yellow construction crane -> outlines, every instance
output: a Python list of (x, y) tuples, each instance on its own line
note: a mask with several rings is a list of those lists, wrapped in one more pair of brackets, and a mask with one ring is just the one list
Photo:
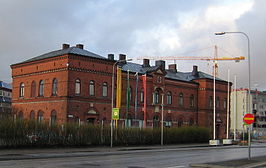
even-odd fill
[(148, 56), (138, 57), (137, 60), (147, 59), (154, 60), (187, 60), (201, 60), (210, 61), (214, 61), (214, 70), (213, 75), (218, 76), (218, 61), (234, 61), (239, 62), (241, 60), (245, 60), (245, 57), (241, 56), (237, 57), (218, 57), (217, 50), (217, 46), (215, 46), (215, 50), (214, 57), (209, 57), (191, 56), (168, 56), (164, 57), (156, 56), (158, 57), (152, 56)]

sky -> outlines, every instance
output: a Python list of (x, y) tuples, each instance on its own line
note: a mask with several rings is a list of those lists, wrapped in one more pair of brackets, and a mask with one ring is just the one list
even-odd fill
[[(264, 39), (266, 35), (266, 0), (169, 0), (165, 1), (159, 0), (70, 0), (0, 0), (0, 54), (1, 58), (0, 67), (0, 80), (7, 82), (12, 82), (10, 65), (14, 64), (51, 51), (61, 49), (62, 43), (67, 43), (73, 46), (77, 44), (84, 44), (85, 49), (100, 55), (105, 56), (110, 53), (114, 53), (117, 60), (119, 53), (127, 54), (127, 58), (132, 58), (135, 63), (143, 63), (136, 58), (155, 56), (165, 57), (170, 56), (206, 56), (211, 57), (215, 56), (214, 46), (218, 45), (217, 57), (229, 57), (248, 56), (247, 38), (241, 34), (226, 34), (222, 36), (215, 36), (214, 33), (223, 31), (230, 32), (243, 32), (247, 34), (250, 40), (251, 89), (266, 90), (266, 78), (263, 74), (266, 72)], [(236, 88), (248, 87), (248, 59), (237, 63), (230, 61), (219, 61), (219, 78), (228, 79), (228, 69), (230, 69), (230, 81), (234, 80), (235, 75), (237, 79)], [(206, 61), (176, 61), (170, 60), (165, 63), (170, 64), (176, 63), (179, 71), (185, 72), (192, 71), (192, 65), (198, 65), (198, 70), (212, 74), (212, 62)]]

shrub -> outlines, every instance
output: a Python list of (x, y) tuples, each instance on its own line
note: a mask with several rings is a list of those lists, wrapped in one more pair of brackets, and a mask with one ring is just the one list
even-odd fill
[[(62, 125), (43, 123), (38, 123), (35, 121), (19, 120), (8, 119), (0, 121), (0, 147), (21, 147), (25, 146), (30, 147), (40, 147), (63, 146), (83, 146), (110, 145), (110, 127), (93, 126), (88, 124), (84, 125), (80, 125), (73, 123), (66, 123)], [(161, 128), (148, 128), (144, 129), (136, 128), (118, 128), (114, 129), (113, 140), (114, 145), (126, 146), (139, 145), (151, 145), (160, 144), (161, 140)], [(177, 128), (164, 128), (164, 143), (167, 144), (192, 143), (197, 143), (208, 142), (209, 138), (209, 131), (207, 128), (197, 127), (185, 127)]]

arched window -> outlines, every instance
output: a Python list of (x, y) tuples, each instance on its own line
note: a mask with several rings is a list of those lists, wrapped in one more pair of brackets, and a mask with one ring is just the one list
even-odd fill
[(44, 81), (42, 79), (39, 84), (39, 96), (44, 96)]
[(108, 93), (108, 87), (107, 82), (104, 82), (103, 84), (102, 93), (103, 97), (107, 97)]
[(228, 108), (227, 107), (227, 99), (225, 97), (223, 105), (224, 109)]
[(35, 112), (32, 110), (30, 113), (30, 120), (35, 120)]
[(160, 125), (160, 120), (158, 115), (155, 115), (153, 118), (153, 127), (159, 127)]
[(172, 96), (171, 92), (167, 92), (167, 104), (172, 104)]
[(53, 79), (52, 88), (52, 95), (55, 96), (57, 95), (58, 86), (58, 82), (56, 78)]
[(95, 84), (93, 80), (91, 80), (89, 86), (89, 94), (90, 96), (94, 96), (95, 94)]
[(37, 120), (38, 122), (42, 122), (43, 120), (43, 111), (38, 111)]
[(54, 109), (51, 113), (51, 124), (55, 124), (57, 120), (57, 113)]
[(21, 119), (23, 119), (23, 112), (21, 110), (18, 114), (18, 118)]
[(143, 103), (144, 101), (144, 94), (143, 87), (140, 92), (140, 102)]
[(31, 86), (31, 97), (35, 97), (36, 95), (36, 82), (34, 81), (32, 81)]
[(76, 95), (80, 95), (81, 91), (81, 84), (80, 79), (76, 79), (75, 82), (75, 93)]
[(158, 104), (159, 102), (159, 92), (156, 90), (154, 93), (153, 100), (154, 104)]
[(133, 101), (132, 96), (132, 89), (130, 85), (128, 92), (129, 96), (128, 94), (129, 98), (128, 96), (129, 99), (129, 102), (132, 102)]
[(194, 96), (193, 93), (190, 97), (190, 107), (194, 107)]
[(209, 101), (209, 107), (212, 108), (213, 106), (213, 98), (214, 97), (210, 96)]
[(167, 116), (165, 122), (165, 127), (171, 127), (172, 125), (172, 121), (171, 116)]
[(219, 108), (220, 106), (220, 98), (218, 96), (216, 99), (216, 107)]
[(194, 125), (194, 121), (193, 118), (190, 118), (189, 122), (189, 126), (193, 126)]
[(25, 85), (26, 84), (22, 83), (20, 85), (20, 97), (24, 97), (25, 91)]
[(179, 96), (179, 106), (183, 106), (184, 104), (184, 98), (183, 93), (180, 93)]
[(183, 118), (179, 118), (178, 121), (178, 127), (182, 127), (183, 125)]

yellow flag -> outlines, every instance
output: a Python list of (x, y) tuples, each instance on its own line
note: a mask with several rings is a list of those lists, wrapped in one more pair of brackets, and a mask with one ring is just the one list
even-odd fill
[(121, 106), (121, 100), (122, 86), (122, 75), (121, 75), (122, 73), (121, 68), (117, 68), (117, 87), (116, 94), (117, 92), (116, 97), (116, 108), (120, 108)]

